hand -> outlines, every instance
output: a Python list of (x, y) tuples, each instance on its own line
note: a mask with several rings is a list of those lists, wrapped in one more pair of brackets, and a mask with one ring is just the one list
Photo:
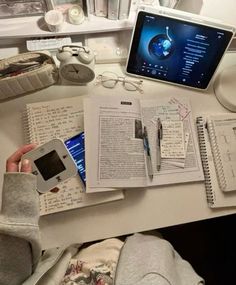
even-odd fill
[(36, 148), (36, 145), (34, 144), (29, 144), (21, 147), (7, 159), (6, 164), (6, 172), (22, 172), (31, 173), (32, 170), (31, 165), (29, 160), (25, 159), (22, 162), (20, 166), (20, 163), (22, 155)]

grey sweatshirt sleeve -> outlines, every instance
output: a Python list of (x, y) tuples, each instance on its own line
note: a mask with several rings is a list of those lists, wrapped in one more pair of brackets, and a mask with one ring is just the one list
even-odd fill
[(169, 242), (157, 236), (146, 235), (137, 233), (127, 238), (127, 239), (121, 251), (115, 277), (115, 285), (141, 285), (145, 284), (152, 285), (196, 285), (203, 285), (204, 281), (194, 270), (190, 264), (186, 260), (182, 259)]
[(11, 284), (11, 285), (20, 284), (31, 275), (39, 259), (41, 252), (38, 223), (39, 215), (39, 201), (38, 194), (36, 190), (36, 178), (34, 175), (25, 173), (5, 173), (4, 178), (2, 196), (2, 207), (0, 215), (0, 285)]

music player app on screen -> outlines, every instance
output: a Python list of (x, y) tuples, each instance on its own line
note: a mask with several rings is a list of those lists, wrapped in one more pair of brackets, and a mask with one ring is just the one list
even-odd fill
[(140, 11), (138, 16), (131, 46), (127, 67), (127, 72), (133, 74), (197, 88), (205, 89), (208, 85), (231, 39), (233, 33), (230, 31), (168, 17), (167, 16), (157, 15)]

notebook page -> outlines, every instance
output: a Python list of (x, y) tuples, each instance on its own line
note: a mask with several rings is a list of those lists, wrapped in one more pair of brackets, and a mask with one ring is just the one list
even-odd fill
[(209, 207), (215, 208), (236, 206), (236, 192), (232, 191), (227, 193), (222, 191), (219, 186), (217, 175), (215, 167), (211, 145), (210, 143), (209, 132), (206, 127), (207, 116), (202, 116), (198, 117), (197, 116), (198, 134), (199, 142), (201, 154), (201, 157), (203, 165), (205, 177), (205, 183), (207, 200)]
[[(39, 145), (54, 138), (59, 138), (65, 140), (81, 132), (84, 128), (83, 105), (83, 98), (79, 97), (75, 97), (71, 98), (36, 103), (27, 104), (26, 108), (27, 118), (27, 132), (28, 142), (33, 142)], [(121, 191), (117, 191), (117, 193), (98, 193), (100, 194), (90, 198), (88, 194), (82, 193), (83, 191), (82, 185), (79, 176), (75, 176), (68, 180), (59, 184), (58, 187), (61, 190), (56, 193), (49, 192), (42, 195), (40, 195), (40, 214), (43, 215), (80, 207), (90, 205), (90, 201), (93, 204), (97, 204), (123, 198), (123, 195)]]
[(217, 151), (219, 152), (220, 161), (216, 161), (216, 167), (222, 167), (223, 175), (220, 179), (226, 181), (223, 183), (223, 187), (221, 187), (223, 191), (232, 191), (236, 190), (236, 114), (227, 114), (229, 115), (217, 116), (211, 116), (208, 125), (213, 125)]

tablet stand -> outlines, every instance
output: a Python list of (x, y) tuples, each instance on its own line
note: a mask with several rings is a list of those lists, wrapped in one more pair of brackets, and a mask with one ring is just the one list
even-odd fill
[(236, 65), (231, 66), (225, 69), (220, 73), (219, 73), (214, 82), (214, 90), (216, 97), (218, 100), (224, 107), (233, 112), (236, 112), (236, 92), (235, 94), (236, 86)]

